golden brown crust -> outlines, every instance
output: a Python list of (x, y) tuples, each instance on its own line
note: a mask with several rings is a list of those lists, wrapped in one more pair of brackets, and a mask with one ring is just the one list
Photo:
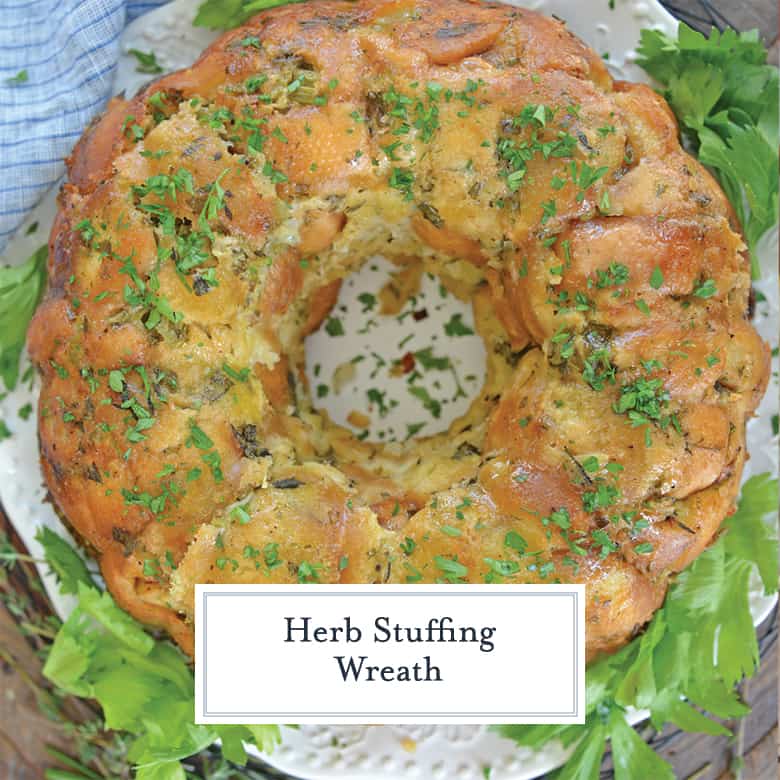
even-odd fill
[[(201, 582), (567, 581), (587, 583), (588, 657), (616, 649), (640, 629), (663, 599), (669, 579), (708, 545), (734, 504), (745, 457), (745, 424), (767, 386), (768, 352), (747, 319), (750, 273), (733, 211), (711, 175), (679, 146), (677, 123), (665, 101), (645, 86), (612, 81), (601, 59), (554, 20), (506, 5), (444, 0), (360, 0), (356, 2), (311, 2), (266, 12), (216, 41), (191, 68), (163, 77), (129, 101), (117, 98), (74, 148), (50, 243), (50, 286), (30, 329), (29, 349), (43, 376), (39, 416), (43, 472), (58, 507), (98, 556), (109, 588), (123, 607), (143, 621), (165, 629), (191, 652), (192, 585)], [(389, 448), (357, 440), (313, 409), (302, 370), (302, 337), (319, 326), (336, 299), (341, 279), (378, 251), (407, 268), (413, 256), (459, 296), (471, 298), (488, 354), (485, 390), (448, 434)], [(418, 270), (403, 277), (413, 287)]]

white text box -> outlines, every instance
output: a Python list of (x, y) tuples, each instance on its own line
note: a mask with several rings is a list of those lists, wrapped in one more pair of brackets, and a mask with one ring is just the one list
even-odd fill
[(196, 590), (196, 723), (361, 723), (584, 723), (584, 585), (197, 585)]

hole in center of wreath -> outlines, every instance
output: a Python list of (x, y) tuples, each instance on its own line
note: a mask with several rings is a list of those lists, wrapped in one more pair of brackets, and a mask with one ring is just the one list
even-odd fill
[(448, 291), (436, 276), (425, 272), (419, 262), (398, 266), (377, 256), (366, 261), (359, 271), (344, 279), (337, 302), (318, 330), (306, 338), (306, 371), (315, 407), (326, 410), (331, 419), (353, 431), (357, 438), (380, 442), (402, 442), (447, 431), (452, 421), (465, 413), (485, 382), (485, 347), (475, 328), (472, 307)]

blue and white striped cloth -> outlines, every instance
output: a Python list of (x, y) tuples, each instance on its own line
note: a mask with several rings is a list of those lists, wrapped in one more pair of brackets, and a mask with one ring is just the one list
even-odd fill
[[(0, 0), (0, 251), (29, 211), (64, 172), (64, 160), (87, 124), (104, 106), (112, 91), (119, 50), (119, 38), (126, 23), (141, 14), (162, 4), (163, 0)], [(9, 81), (25, 70), (28, 78)]]

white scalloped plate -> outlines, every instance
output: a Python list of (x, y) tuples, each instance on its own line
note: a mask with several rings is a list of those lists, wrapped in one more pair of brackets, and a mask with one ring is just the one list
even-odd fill
[[(307, 780), (412, 780), (478, 780), (489, 766), (491, 780), (529, 780), (563, 763), (568, 753), (554, 742), (537, 751), (521, 748), (481, 726), (312, 726), (284, 730), (283, 745), (265, 759), (282, 770)], [(564, 18), (575, 33), (606, 57), (614, 77), (647, 82), (646, 74), (636, 66), (634, 49), (642, 28), (651, 27), (674, 33), (677, 22), (654, 0), (617, 0), (615, 9), (610, 11), (608, 0), (510, 0), (510, 4), (520, 5)], [(35, 415), (23, 422), (16, 413), (25, 403), (37, 403), (37, 386), (17, 388), (0, 403), (0, 419), (4, 419), (15, 435), (0, 444), (0, 500), (26, 545), (35, 557), (42, 553), (34, 537), (37, 527), (44, 524), (67, 536), (51, 506), (43, 501), (45, 495), (38, 457)], [(129, 48), (154, 51), (167, 71), (189, 65), (216, 35), (190, 25), (200, 0), (175, 0), (129, 24), (122, 37), (122, 55), (114, 88), (132, 94), (149, 79), (135, 72), (136, 60), (127, 54)], [(752, 459), (744, 473), (778, 472), (777, 437), (772, 436), (770, 420), (778, 408), (777, 370), (755, 419), (748, 425), (748, 440)], [(759, 304), (755, 323), (762, 336), (774, 346), (777, 340), (778, 307), (777, 272), (778, 237), (775, 231), (766, 238), (761, 253), (763, 280), (756, 285), (767, 300)], [(11, 264), (20, 263), (44, 241), (55, 212), (56, 188), (50, 191), (22, 226), (1, 260)], [(757, 581), (751, 591), (751, 607), (756, 625), (768, 615), (776, 599), (764, 597)], [(53, 578), (41, 566), (44, 582), (58, 612), (65, 616), (73, 606), (72, 599), (59, 595)], [(345, 354), (358, 354), (361, 344), (344, 342)], [(37, 221), (41, 227), (32, 235), (25, 235), (27, 227)], [(646, 714), (634, 712), (630, 722), (639, 722)]]

